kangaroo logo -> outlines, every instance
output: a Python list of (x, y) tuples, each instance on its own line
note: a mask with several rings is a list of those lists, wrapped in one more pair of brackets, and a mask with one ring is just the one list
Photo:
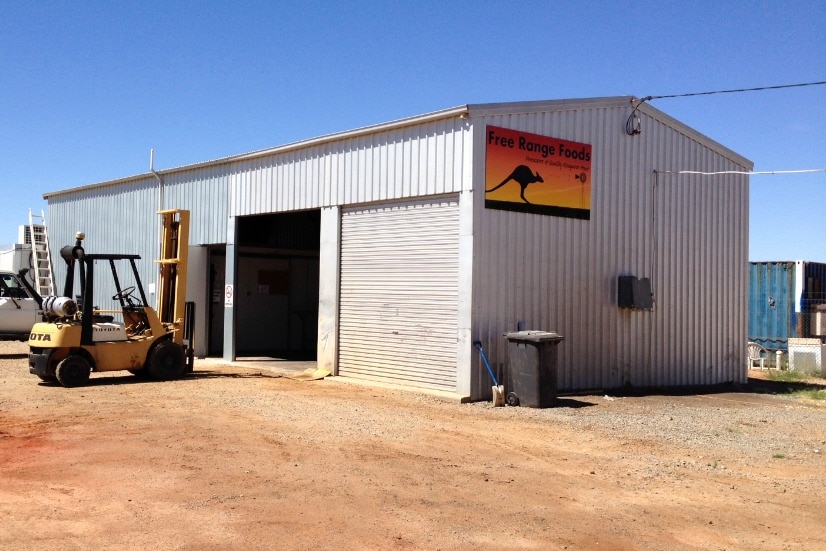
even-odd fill
[(516, 181), (521, 186), (520, 197), (525, 203), (532, 204), (525, 198), (525, 191), (528, 185), (538, 182), (545, 182), (538, 172), (534, 173), (527, 165), (518, 165), (511, 173), (508, 177), (499, 184), (491, 189), (486, 189), (486, 193), (492, 192), (500, 188), (512, 180)]

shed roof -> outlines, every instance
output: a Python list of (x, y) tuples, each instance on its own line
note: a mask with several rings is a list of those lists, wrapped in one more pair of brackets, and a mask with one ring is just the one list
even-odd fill
[[(178, 172), (257, 158), (384, 131), (396, 129), (441, 119), (460, 117), (469, 118), (501, 114), (572, 110), (588, 108), (614, 108), (623, 106), (636, 107), (642, 112), (666, 125), (691, 137), (706, 146), (749, 170), (753, 169), (753, 162), (683, 123), (646, 103), (634, 96), (616, 96), (612, 97), (563, 99), (516, 102), (475, 104), (468, 104), (419, 115), (334, 133), (268, 148), (155, 171), (160, 176)], [(152, 171), (122, 178), (44, 193), (44, 199), (83, 190), (115, 185), (137, 180), (154, 177)]]

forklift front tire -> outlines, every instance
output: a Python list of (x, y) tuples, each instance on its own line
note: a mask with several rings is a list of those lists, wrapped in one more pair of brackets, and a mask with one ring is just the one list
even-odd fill
[(149, 371), (153, 378), (160, 380), (171, 380), (181, 377), (184, 373), (186, 367), (184, 349), (173, 341), (167, 340), (161, 342), (156, 345), (151, 354), (149, 365)]
[(82, 386), (88, 383), (90, 377), (91, 367), (87, 359), (80, 355), (74, 354), (67, 357), (58, 363), (55, 373), (57, 379), (63, 386), (68, 388)]

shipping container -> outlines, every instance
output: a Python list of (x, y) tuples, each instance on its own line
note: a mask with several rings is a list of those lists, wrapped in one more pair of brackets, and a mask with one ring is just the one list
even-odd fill
[(826, 280), (826, 264), (806, 261), (750, 262), (749, 280), (748, 327), (749, 341), (758, 343), (768, 350), (788, 351), (788, 338), (820, 338), (826, 335), (826, 296), (823, 285)]

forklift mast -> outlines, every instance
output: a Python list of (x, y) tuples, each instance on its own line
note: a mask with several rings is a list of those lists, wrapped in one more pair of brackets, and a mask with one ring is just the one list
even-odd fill
[[(189, 210), (172, 209), (159, 211), (162, 219), (160, 257), (156, 261), (160, 266), (160, 271), (157, 314), (162, 323), (174, 323), (183, 325), (185, 313), (189, 233)], [(173, 339), (177, 344), (182, 345), (184, 338), (183, 331), (175, 331)]]

